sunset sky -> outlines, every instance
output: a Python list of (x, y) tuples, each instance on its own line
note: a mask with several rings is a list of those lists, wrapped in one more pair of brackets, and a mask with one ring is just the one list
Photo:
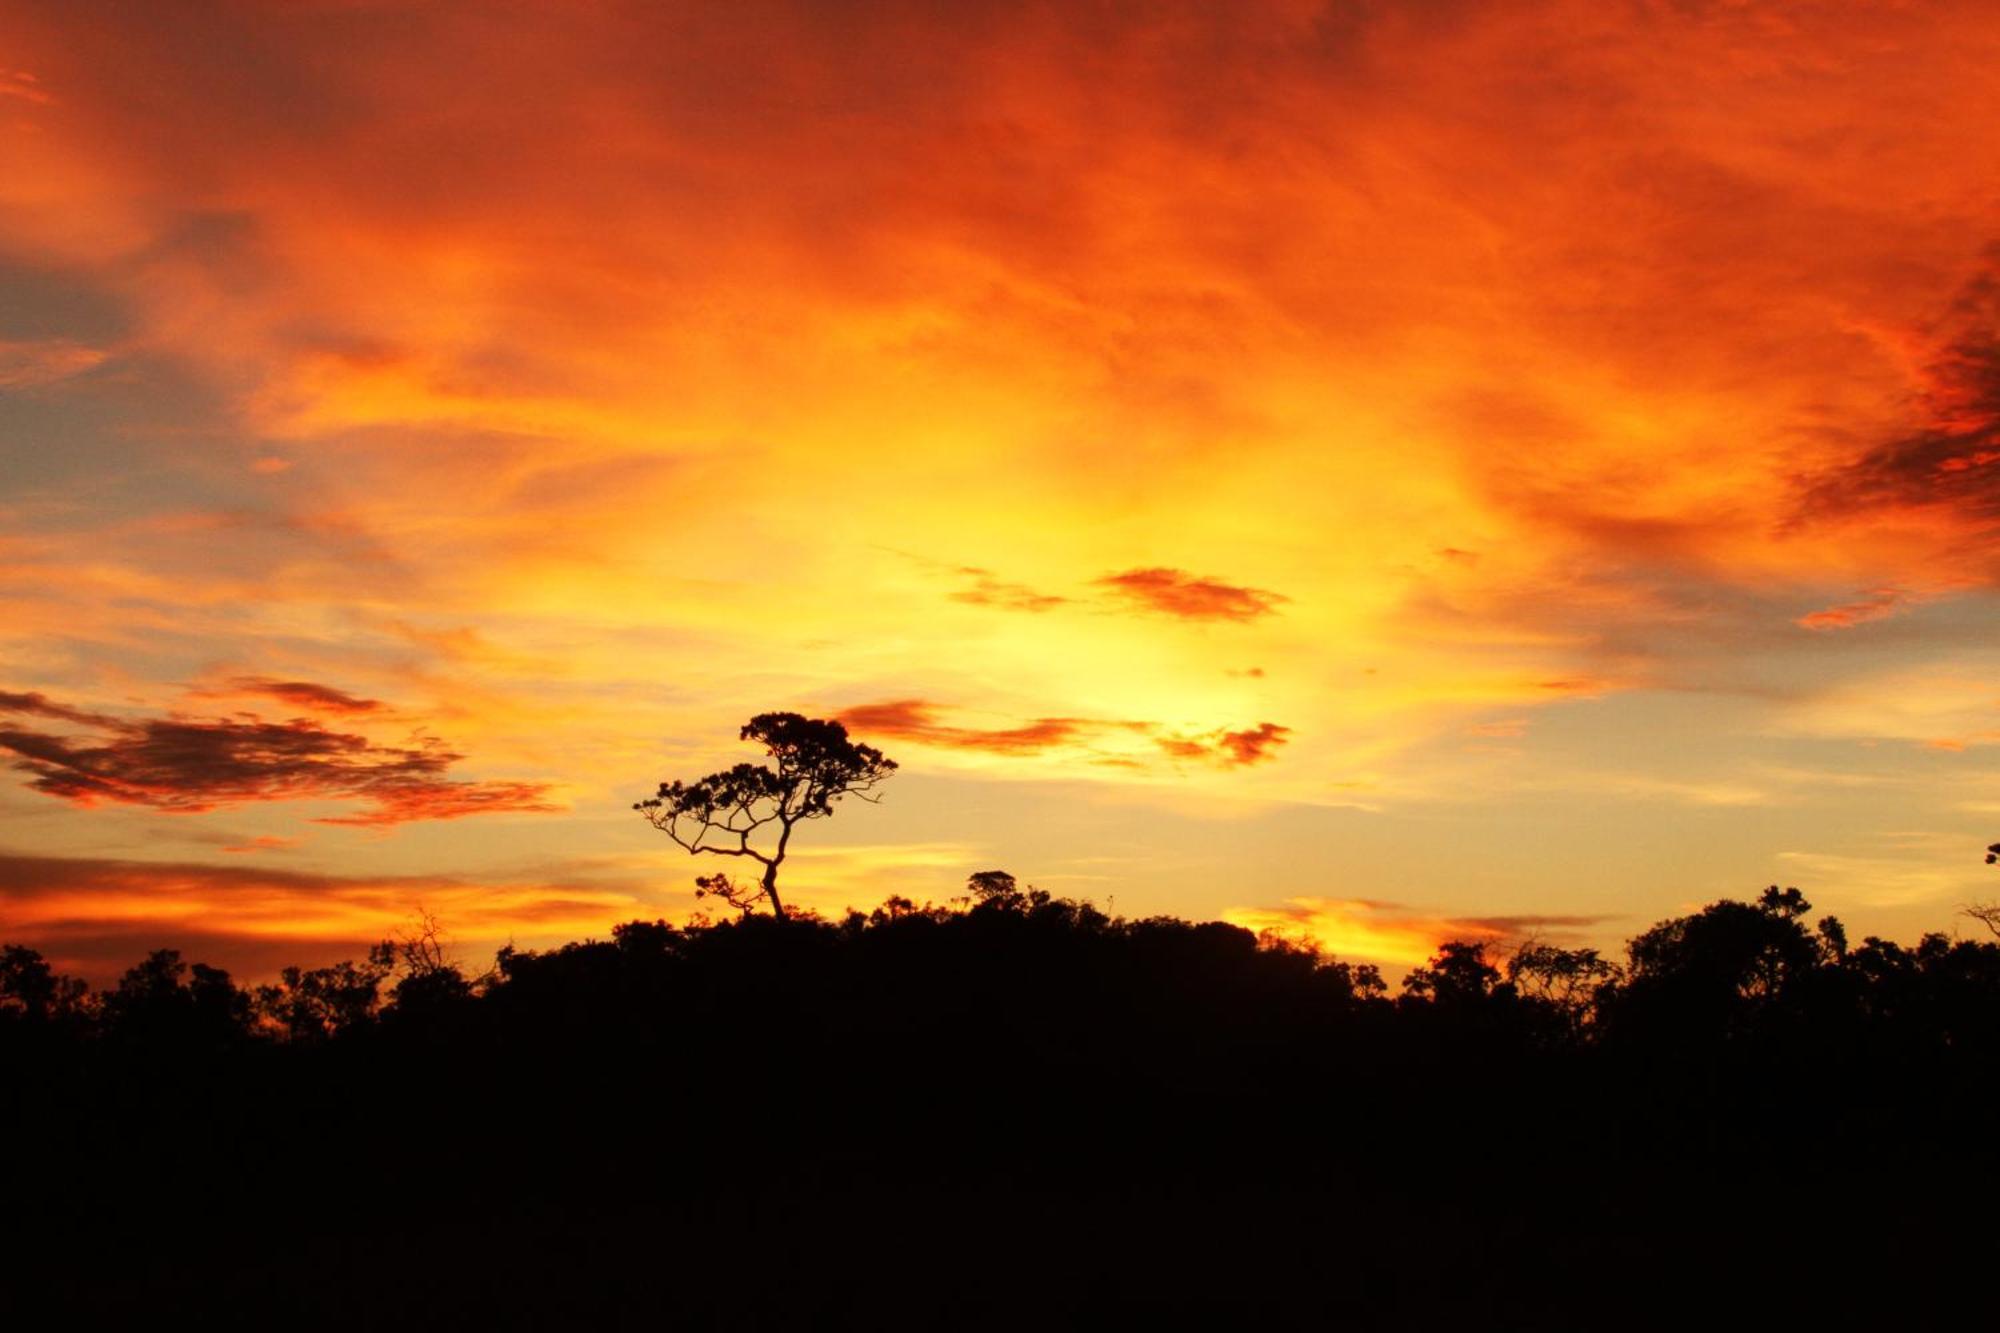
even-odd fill
[(1445, 936), (1526, 934), (1611, 945), (1667, 913), (1782, 882), (1864, 933), (1911, 937), (2000, 886), (1980, 854), (2000, 833), (2000, 10), (1980, 3), (1236, 0), (1232, 3), (492, 3), (0, 0), (0, 934), (98, 979), (165, 944), (249, 974), (350, 955), (430, 909), (470, 957), (692, 912), (694, 863), (629, 809), (659, 782), (755, 757), (736, 729), (767, 709), (839, 717), (903, 765), (878, 806), (852, 804), (801, 834), (787, 900), (830, 912), (900, 894), (943, 901), (986, 867), (1137, 915), (1166, 912), (1311, 932), (1339, 954), (1404, 967)]

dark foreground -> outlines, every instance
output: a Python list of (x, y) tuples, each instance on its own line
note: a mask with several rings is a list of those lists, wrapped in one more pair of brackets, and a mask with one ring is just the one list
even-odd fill
[(104, 996), (79, 995), (16, 949), (0, 971), (0, 1115), (7, 1149), (7, 1300), (21, 1313), (47, 1302), (75, 1329), (160, 1322), (283, 1328), (1315, 1327), (1342, 1328), (1962, 1327), (1990, 1323), (2000, 1080), (2000, 946), (1932, 937), (1909, 949), (1810, 925), (1796, 894), (1718, 905), (1642, 934), (1617, 969), (1588, 953), (1534, 948), (1497, 967), (1478, 948), (1450, 946), (1394, 1000), (1373, 975), (1219, 925), (1121, 921), (988, 878), (969, 911), (890, 908), (840, 923), (755, 920), (687, 932), (636, 922), (607, 942), (502, 956), (494, 974), (471, 983), (424, 941), (254, 993), (159, 954)]

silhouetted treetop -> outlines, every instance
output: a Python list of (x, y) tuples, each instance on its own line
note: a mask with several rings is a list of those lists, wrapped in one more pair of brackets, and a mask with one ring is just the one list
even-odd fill
[[(752, 859), (764, 867), (757, 887), (739, 886), (725, 874), (699, 877), (699, 893), (717, 895), (746, 913), (760, 899), (768, 902), (775, 917), (787, 916), (776, 888), (779, 868), (787, 856), (793, 831), (800, 822), (830, 816), (836, 803), (850, 795), (873, 801), (872, 791), (898, 768), (875, 747), (852, 741), (842, 723), (786, 712), (759, 714), (741, 729), (740, 738), (761, 743), (773, 763), (762, 765), (743, 763), (692, 781), (662, 781), (655, 796), (633, 806), (691, 855), (708, 854)], [(753, 840), (761, 835), (770, 841), (762, 849)]]

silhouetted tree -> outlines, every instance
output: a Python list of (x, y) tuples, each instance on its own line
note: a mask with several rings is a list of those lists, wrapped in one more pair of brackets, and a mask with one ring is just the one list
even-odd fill
[(1795, 888), (1768, 887), (1755, 905), (1731, 900), (1718, 901), (1694, 914), (1660, 923), (1629, 942), (1627, 982), (1617, 990), (1614, 1007), (1624, 1019), (1661, 1034), (1671, 1030), (1689, 1038), (1741, 1033), (1792, 1007), (1833, 951), (1833, 940), (1846, 940), (1837, 919), (1826, 918), (1817, 937), (1803, 923), (1811, 906)]
[(976, 903), (997, 903), (1010, 904), (1020, 897), (1016, 876), (1003, 870), (989, 870), (974, 873), (968, 877), (967, 886), (969, 897)]
[[(721, 875), (698, 877), (698, 895), (717, 895), (746, 913), (760, 898), (768, 902), (774, 917), (786, 917), (776, 880), (797, 824), (830, 815), (836, 802), (850, 795), (874, 801), (869, 793), (898, 767), (874, 747), (851, 741), (842, 723), (789, 713), (759, 714), (741, 729), (740, 738), (760, 742), (774, 762), (772, 767), (745, 763), (691, 782), (663, 782), (654, 797), (634, 804), (635, 809), (692, 855), (704, 853), (755, 860), (764, 868), (754, 891)], [(767, 850), (754, 846), (752, 839), (769, 828), (775, 835)]]
[(1403, 980), (1405, 995), (1431, 1001), (1442, 1006), (1461, 1006), (1475, 1004), (1492, 996), (1501, 980), (1501, 972), (1487, 959), (1485, 942), (1447, 941), (1439, 946), (1437, 953), (1425, 966), (1413, 969)]
[(1568, 1034), (1573, 1035), (1590, 1022), (1600, 991), (1617, 980), (1621, 969), (1591, 948), (1567, 949), (1532, 939), (1521, 944), (1507, 960), (1505, 974), (1518, 996), (1557, 1015)]
[(0, 1014), (13, 1013), (36, 1023), (73, 1014), (81, 1004), (87, 992), (87, 986), (80, 980), (56, 974), (41, 954), (32, 948), (16, 945), (0, 946)]
[(253, 1013), (252, 996), (234, 986), (228, 972), (203, 964), (186, 965), (177, 950), (156, 950), (124, 974), (116, 988), (102, 997), (102, 1008), (108, 1029), (129, 1041), (168, 1048), (185, 1043), (222, 1044), (247, 1034)]
[(433, 1015), (471, 997), (475, 986), (450, 954), (447, 937), (437, 917), (429, 911), (419, 911), (417, 924), (389, 946), (401, 975), (390, 993), (401, 1019)]
[(358, 964), (350, 960), (308, 971), (292, 965), (282, 970), (279, 984), (259, 987), (256, 996), (257, 1011), (296, 1041), (332, 1036), (356, 1027), (374, 1017), (380, 1002), (380, 986), (396, 969), (398, 945), (386, 940), (370, 950), (365, 962)]
[[(1660, 1271), (1769, 1271), (1797, 1316), (1799, 1283), (1769, 1256), (1778, 1242), (1888, 1281), (1903, 1315), (1945, 1253), (1957, 1269), (1983, 1260), (1984, 1236), (1954, 1232), (1972, 1181), (1992, 1175), (1990, 1109), (2000, 1097), (2000, 944), (1933, 933), (1910, 948), (1871, 938), (1853, 948), (1793, 890), (1665, 921), (1633, 942), (1628, 976), (1590, 949), (1451, 942), (1388, 1004), (1376, 973), (1275, 935), (1165, 916), (1128, 920), (983, 870), (948, 907), (897, 898), (840, 920), (749, 918), (681, 927), (643, 920), (559, 949), (501, 951), (497, 974), (469, 980), (432, 916), (363, 962), (291, 971), (262, 997), (263, 1028), (242, 1030), (243, 996), (222, 972), (156, 952), (70, 1023), (33, 1024), (21, 1016), (61, 1008), (61, 981), (32, 949), (0, 950), (0, 1140), (14, 1146), (6, 1186), (29, 1236), (0, 1249), (95, 1327), (134, 1323), (192, 1291), (234, 1284), (275, 1307), (269, 1327), (454, 1327), (469, 1306), (484, 1327), (765, 1326), (1014, 1326), (1050, 1311), (1192, 1310), (1210, 1323), (1324, 1323), (1323, 1289), (1255, 1283), (1277, 1261), (1343, 1277), (1357, 1326), (1383, 1326), (1443, 1272), (1456, 1287), (1445, 1322), (1527, 1327), (1591, 1321), (1657, 1327), (1603, 1297), (1661, 1302)], [(1050, 1234), (1067, 1249), (1095, 1246), (1088, 1265), (994, 1264), (966, 1235)], [(506, 1278), (432, 1299), (434, 1265), (400, 1266), (410, 1252)], [(522, 1166), (522, 1145), (590, 1145), (609, 1169)], [(656, 1257), (665, 1248), (703, 1252), (703, 1282), (661, 1282)], [(441, 1205), (382, 1214), (382, 1180)], [(781, 1250), (715, 1240), (788, 1230), (813, 1240)], [(811, 1150), (793, 1147), (801, 1108), (814, 1116)], [(1106, 1288), (1097, 1279), (1112, 1263), (1141, 1277)], [(710, 1136), (721, 1151), (673, 1151)], [(1922, 1316), (1885, 1327), (1950, 1326)]]

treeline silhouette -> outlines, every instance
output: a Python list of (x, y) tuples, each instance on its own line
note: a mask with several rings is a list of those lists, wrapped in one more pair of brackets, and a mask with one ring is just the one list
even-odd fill
[(1616, 1328), (1876, 1318), (1921, 1328), (1983, 1292), (1995, 1257), (1993, 1119), (2000, 1086), (2000, 943), (1930, 934), (1912, 946), (1847, 936), (1791, 888), (1716, 904), (1645, 930), (1618, 960), (1554, 944), (1447, 943), (1392, 994), (1377, 971), (1222, 923), (1121, 918), (986, 871), (944, 908), (894, 898), (867, 915), (619, 925), (608, 940), (502, 953), (478, 976), (453, 961), (434, 926), (349, 961), (254, 988), (160, 950), (95, 994), (18, 945), (0, 952), (0, 1122), (9, 1154), (11, 1300), (50, 1299), (80, 1328), (178, 1314), (261, 1327), (1100, 1327), (1137, 1322), (1231, 1326)]

